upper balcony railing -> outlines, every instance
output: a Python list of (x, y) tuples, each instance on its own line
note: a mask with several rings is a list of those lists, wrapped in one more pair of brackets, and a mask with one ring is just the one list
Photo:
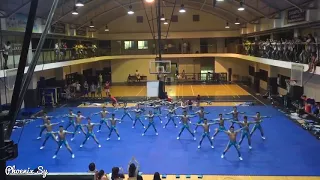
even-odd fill
[[(319, 59), (320, 44), (286, 43), (281, 44), (277, 43), (270, 44), (262, 43), (258, 44), (252, 43), (247, 43), (245, 44), (236, 44), (228, 45), (227, 47), (218, 49), (216, 46), (200, 46), (196, 47), (191, 44), (190, 47), (181, 48), (165, 47), (162, 51), (163, 54), (183, 54), (206, 53), (233, 53), (259, 57), (277, 60), (300, 63), (306, 64)], [(102, 56), (121, 55), (149, 55), (156, 54), (157, 49), (153, 48), (145, 49), (134, 49), (112, 48), (85, 48), (81, 49), (71, 48), (67, 48), (63, 49), (42, 49), (37, 65), (66, 61)], [(6, 64), (8, 69), (17, 68), (19, 62), (21, 50), (17, 49), (10, 49)], [(1, 57), (0, 58), (0, 69), (5, 69), (5, 63), (4, 50), (0, 50)], [(31, 61), (35, 51), (34, 49), (30, 49), (29, 51), (27, 60), (29, 65)]]

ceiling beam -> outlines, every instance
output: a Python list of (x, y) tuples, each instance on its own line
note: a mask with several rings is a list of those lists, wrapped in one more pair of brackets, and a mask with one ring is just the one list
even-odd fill
[(289, 0), (284, 0), (284, 1), (293, 6), (300, 10), (302, 13), (303, 9), (301, 8), (296, 4)]
[(11, 17), (23, 8), (29, 4), (32, 0), (30, 0), (24, 3), (14, 10), (8, 14), (7, 14), (6, 18), (10, 18)]
[[(243, 5), (247, 7), (252, 11), (253, 11), (258, 14), (268, 19), (270, 18), (268, 16), (264, 14), (260, 11), (254, 7), (251, 7), (253, 6), (246, 4), (248, 3), (243, 2)], [(232, 1), (232, 5), (233, 4), (237, 3), (239, 7), (241, 5), (239, 3), (241, 2), (238, 0), (234, 0), (236, 1)], [(229, 2), (228, 0), (227, 2)]]
[(259, 0), (268, 6), (269, 7), (276, 10), (277, 11), (281, 10), (280, 9), (271, 3), (266, 0)]
[[(245, 21), (246, 23), (250, 23), (250, 21), (245, 18), (243, 18), (243, 17), (236, 14), (231, 11), (225, 9), (217, 6), (213, 7), (211, 5), (207, 4), (203, 4), (203, 5), (211, 8), (220, 10), (232, 15), (233, 16), (236, 18), (240, 18), (238, 19)], [(187, 2), (191, 3), (195, 3), (199, 4), (201, 3), (193, 0), (187, 0)]]

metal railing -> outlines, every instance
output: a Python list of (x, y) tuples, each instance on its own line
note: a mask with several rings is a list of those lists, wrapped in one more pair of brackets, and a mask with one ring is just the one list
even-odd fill
[[(304, 43), (284, 44), (279, 45), (273, 44), (267, 45), (264, 43), (249, 43), (245, 44), (230, 44), (226, 47), (218, 49), (211, 46), (203, 46), (195, 47), (191, 45), (191, 47), (186, 49), (176, 48), (170, 48), (161, 50), (163, 54), (183, 54), (206, 53), (233, 53), (266, 58), (270, 59), (294, 62), (307, 64), (312, 61), (312, 57), (316, 57), (317, 61), (319, 58), (320, 44), (310, 44), (314, 47), (309, 46)], [(66, 61), (102, 56), (121, 55), (149, 55), (156, 54), (157, 49), (153, 48), (149, 49), (134, 49), (112, 48), (85, 48), (81, 49), (71, 48), (67, 48), (63, 49), (41, 49), (40, 58), (37, 65)], [(9, 51), (7, 63), (8, 69), (16, 68), (19, 62), (21, 50), (19, 49), (13, 49)], [(4, 58), (3, 56), (4, 50), (0, 50), (0, 69), (4, 69)], [(35, 50), (30, 48), (28, 58), (28, 66), (32, 58)]]

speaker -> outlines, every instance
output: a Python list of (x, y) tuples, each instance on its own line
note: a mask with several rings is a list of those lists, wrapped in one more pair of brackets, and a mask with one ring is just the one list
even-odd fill
[(38, 101), (38, 96), (37, 89), (28, 89), (26, 92), (25, 96), (24, 101), (25, 108), (34, 108), (38, 107), (39, 102)]
[(304, 91), (303, 87), (297, 86), (291, 86), (290, 90), (289, 95), (292, 101), (298, 100), (300, 99), (304, 92)]
[(228, 68), (228, 81), (230, 82), (231, 81), (232, 73), (232, 68)]
[(278, 94), (278, 88), (277, 81), (277, 77), (269, 77), (268, 80), (268, 84), (271, 94), (274, 95)]

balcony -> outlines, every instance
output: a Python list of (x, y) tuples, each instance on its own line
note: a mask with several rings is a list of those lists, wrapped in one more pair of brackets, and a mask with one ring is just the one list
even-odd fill
[[(42, 49), (35, 71), (39, 71), (61, 67), (98, 61), (107, 60), (114, 60), (138, 58), (145, 59), (152, 59), (156, 58), (156, 49), (144, 49), (146, 50), (129, 49), (93, 48), (89, 48), (77, 49), (72, 48), (63, 50), (49, 49)], [(260, 48), (255, 49), (251, 49), (242, 45), (234, 45), (220, 50), (225, 53), (212, 52), (206, 51), (206, 53), (192, 52), (186, 48), (185, 49), (177, 48), (167, 48), (162, 51), (162, 57), (167, 59), (174, 58), (194, 58), (209, 57), (232, 58), (236, 58), (259, 63), (290, 69), (292, 63), (297, 63), (304, 64), (306, 70), (310, 68), (308, 64), (311, 60), (311, 54), (306, 51), (299, 53), (281, 53), (277, 51), (271, 52), (267, 52)], [(0, 63), (1, 63), (0, 78), (6, 76), (7, 72), (15, 70), (18, 66), (21, 50), (14, 49), (9, 52), (7, 64), (8, 70), (4, 70), (4, 58), (1, 56)], [(30, 49), (27, 60), (29, 65), (31, 61), (35, 51), (34, 49)], [(320, 75), (320, 68), (317, 66), (315, 73)], [(319, 44), (316, 44), (318, 54), (320, 48)], [(208, 49), (213, 47), (200, 47), (200, 49)], [(0, 50), (1, 54), (5, 51), (4, 50)], [(320, 59), (316, 56), (316, 60)]]

